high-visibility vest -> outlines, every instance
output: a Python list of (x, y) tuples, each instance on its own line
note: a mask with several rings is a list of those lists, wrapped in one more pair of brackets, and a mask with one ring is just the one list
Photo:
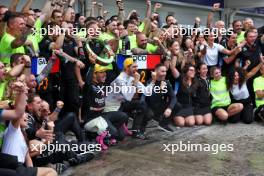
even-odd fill
[(0, 150), (1, 148), (3, 143), (3, 139), (5, 131), (6, 128), (4, 124), (0, 122)]
[(10, 58), (12, 54), (16, 53), (20, 53), (25, 54), (25, 50), (23, 46), (21, 46), (17, 48), (13, 49), (11, 48), (11, 44), (15, 39), (16, 38), (11, 35), (7, 33), (5, 33), (2, 38), (0, 42), (0, 61), (6, 64), (10, 64)]
[[(264, 90), (264, 77), (262, 76), (255, 78), (253, 84), (254, 92), (255, 92), (259, 90)], [(264, 98), (258, 98), (256, 95), (256, 100), (255, 100), (257, 108), (262, 105), (264, 105)]]
[(226, 83), (226, 79), (227, 78), (223, 77), (219, 80), (211, 80), (210, 88), (210, 92), (213, 98), (212, 103), (212, 104), (211, 108), (218, 107), (222, 107), (227, 106), (231, 104), (231, 100), (229, 92), (227, 89)]
[[(138, 47), (136, 39), (136, 35), (131, 35), (133, 36), (129, 36), (130, 46), (130, 48), (131, 50), (135, 48), (139, 48)], [(147, 42), (146, 51), (151, 54), (152, 54), (156, 52), (158, 48), (158, 46), (148, 43)]]

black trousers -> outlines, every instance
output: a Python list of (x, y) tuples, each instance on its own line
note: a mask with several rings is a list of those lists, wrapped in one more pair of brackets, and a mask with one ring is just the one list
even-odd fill
[(131, 117), (134, 119), (132, 127), (132, 130), (139, 130), (143, 132), (144, 132), (147, 125), (148, 121), (152, 119), (153, 115), (152, 114), (148, 108), (146, 103), (142, 101), (137, 100), (133, 100), (131, 101), (127, 101), (122, 103), (120, 109), (118, 110), (126, 113)]
[(55, 122), (55, 133), (59, 132), (66, 133), (68, 131), (72, 131), (76, 136), (76, 137), (78, 140), (80, 142), (84, 140), (84, 136), (83, 135), (82, 130), (75, 114), (76, 113), (67, 113), (67, 114), (61, 117), (56, 121)]
[[(44, 166), (50, 163), (54, 164), (59, 163), (63, 163), (64, 161), (68, 161), (74, 158), (75, 159), (77, 158), (77, 154), (82, 152), (80, 151), (75, 151), (59, 149), (57, 148), (53, 150), (49, 151), (48, 148), (46, 150), (42, 152), (42, 154), (32, 158), (32, 160), (34, 164), (34, 166), (39, 167)], [(76, 146), (76, 144), (82, 144), (80, 143), (68, 142), (65, 138), (64, 134), (61, 132), (56, 132), (55, 139), (52, 144), (53, 146), (63, 145), (68, 145), (72, 150), (74, 146), (75, 148)], [(64, 151), (59, 151), (62, 150)]]
[(17, 176), (17, 174), (15, 170), (8, 169), (0, 168), (0, 175), (3, 176)]
[(97, 117), (102, 116), (106, 121), (108, 125), (108, 129), (110, 134), (116, 139), (120, 141), (122, 141), (125, 137), (125, 135), (122, 126), (123, 124), (128, 122), (128, 116), (126, 113), (118, 111), (108, 112), (101, 112), (91, 111), (88, 116), (89, 116), (89, 118), (93, 119)]
[(107, 122), (108, 124), (108, 129), (111, 135), (112, 136), (116, 139), (120, 141), (121, 141), (125, 138), (125, 134), (123, 129), (122, 126), (123, 124), (128, 122), (128, 117), (126, 113), (120, 112), (116, 111), (118, 112), (111, 112), (103, 113), (102, 116)]
[(234, 115), (233, 117), (229, 118), (229, 122), (234, 123), (236, 123), (240, 121), (240, 120), (244, 123), (248, 124), (252, 123), (254, 119), (253, 106), (252, 102), (250, 98), (248, 98), (248, 99), (236, 101), (233, 102), (236, 103), (242, 103), (244, 107), (242, 111), (238, 114)]
[(74, 112), (78, 117), (80, 104), (79, 95), (79, 86), (77, 81), (75, 80), (63, 80), (61, 81), (60, 92), (60, 97), (63, 102), (64, 102), (64, 106), (62, 110), (62, 113)]
[(160, 126), (161, 124), (166, 125), (168, 125), (171, 121), (173, 113), (173, 111), (170, 117), (166, 118), (163, 113), (158, 113), (154, 111), (151, 109), (149, 109), (148, 112), (148, 116), (155, 120), (159, 122)]

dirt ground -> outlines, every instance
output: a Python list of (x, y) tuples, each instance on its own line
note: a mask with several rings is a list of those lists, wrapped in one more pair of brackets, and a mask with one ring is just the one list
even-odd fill
[[(152, 138), (146, 141), (142, 141), (128, 138), (123, 142), (104, 153), (100, 154), (96, 159), (88, 163), (68, 170), (65, 176), (190, 176), (188, 175), (207, 176), (223, 175), (234, 176), (264, 176), (264, 125), (255, 123), (250, 125), (242, 124), (232, 124), (222, 125), (218, 124), (208, 127), (180, 128), (173, 127), (175, 132), (171, 134), (163, 132), (157, 129), (156, 124), (152, 122), (147, 130), (147, 134)], [(207, 146), (207, 151), (205, 147), (200, 151), (201, 148), (196, 149), (196, 151), (176, 151), (172, 154), (168, 147), (170, 143), (170, 150), (173, 144), (175, 151), (179, 147), (180, 143), (187, 144), (198, 144), (201, 146)], [(229, 145), (230, 148), (220, 148), (220, 144), (225, 145)], [(208, 149), (209, 143), (212, 148)], [(227, 149), (232, 150), (234, 151), (227, 151)], [(218, 146), (214, 149), (213, 146)]]

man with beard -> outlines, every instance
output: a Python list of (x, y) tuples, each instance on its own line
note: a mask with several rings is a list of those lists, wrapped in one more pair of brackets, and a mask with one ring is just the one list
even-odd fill
[[(159, 53), (159, 47), (155, 45), (148, 43), (148, 39), (144, 33), (139, 32), (139, 33), (136, 34), (136, 42), (131, 42), (130, 45), (131, 50), (134, 55), (150, 54)], [(155, 38), (154, 40), (160, 47), (162, 44), (159, 40)]]
[[(79, 142), (83, 140), (81, 129), (78, 123), (77, 119), (73, 113), (55, 121), (55, 131), (47, 127), (49, 127), (46, 120), (47, 110), (49, 113), (49, 108), (43, 105), (43, 101), (39, 96), (35, 94), (30, 94), (28, 100), (27, 109), (29, 113), (28, 116), (28, 127), (26, 128), (26, 132), (27, 136), (30, 141), (30, 147), (34, 145), (40, 147), (42, 143), (49, 144), (59, 144), (72, 145), (75, 143), (70, 143), (66, 141), (63, 133), (71, 130), (76, 136)], [(83, 154), (78, 154), (78, 152), (73, 151), (69, 150), (61, 151), (49, 151), (48, 148), (40, 154), (40, 148), (37, 149), (32, 147), (31, 152), (31, 156), (35, 166), (42, 166), (47, 164), (51, 162), (55, 164), (61, 163), (60, 168), (65, 167), (65, 165), (61, 164), (63, 161), (68, 161), (70, 165), (76, 165), (90, 160), (95, 156), (91, 153)], [(51, 116), (58, 116), (59, 112), (60, 112), (63, 105), (62, 103), (57, 103), (57, 107)]]
[[(121, 42), (118, 29), (117, 26), (117, 21), (113, 19), (108, 19), (105, 24), (107, 31), (100, 34), (99, 38), (98, 38), (100, 42), (110, 45), (110, 46), (114, 53), (116, 53), (118, 49), (119, 45), (120, 41)], [(116, 78), (118, 74), (116, 71), (116, 63), (114, 62), (106, 66), (107, 70), (106, 72), (107, 74), (106, 84), (108, 85)]]
[(236, 40), (237, 44), (238, 44), (243, 41), (245, 40), (245, 35), (244, 37), (245, 32), (243, 31), (242, 30), (242, 22), (239, 20), (234, 20), (232, 24), (233, 29), (234, 33), (238, 34), (237, 35)]
[(23, 53), (24, 55), (25, 51), (24, 46), (29, 44), (32, 43), (27, 40), (27, 36), (29, 35), (31, 28), (32, 25), (30, 21), (25, 21), (22, 14), (18, 13), (5, 12), (5, 16), (6, 14), (7, 26), (6, 31), (3, 31), (0, 35), (0, 53), (1, 53), (0, 57), (0, 61), (1, 61), (5, 64), (10, 64), (10, 58), (12, 54), (17, 53)]
[(138, 93), (142, 93), (148, 97), (151, 93), (152, 87), (155, 82), (155, 77), (153, 74), (152, 80), (152, 84), (146, 87), (140, 82), (140, 76), (138, 72), (138, 65), (134, 62), (132, 58), (127, 58), (124, 62), (124, 71), (120, 73), (120, 75), (111, 83), (111, 87), (116, 88), (122, 91), (116, 92), (111, 92), (108, 96), (106, 102), (108, 109), (115, 109), (127, 113), (129, 116), (134, 118), (132, 129), (133, 132), (132, 137), (144, 140), (148, 137), (144, 134), (146, 126), (151, 117), (148, 111), (147, 105), (144, 101), (140, 101), (140, 97), (139, 97)]
[(168, 124), (173, 116), (173, 111), (175, 111), (175, 107), (177, 100), (172, 87), (169, 81), (165, 80), (166, 76), (166, 70), (167, 72), (166, 66), (162, 64), (158, 64), (155, 68), (156, 79), (155, 83), (154, 88), (152, 91), (152, 95), (150, 96), (145, 97), (145, 100), (152, 112), (155, 117), (159, 122), (159, 129), (160, 129), (167, 132), (173, 132), (173, 131), (168, 125)]

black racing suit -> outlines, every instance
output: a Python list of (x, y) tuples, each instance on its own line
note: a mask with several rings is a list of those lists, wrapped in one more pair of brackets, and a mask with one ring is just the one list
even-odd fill
[(128, 117), (125, 113), (117, 111), (115, 112), (104, 112), (105, 102), (105, 84), (103, 83), (98, 84), (92, 81), (93, 74), (94, 70), (94, 65), (91, 65), (91, 66), (88, 71), (85, 86), (84, 84), (83, 95), (82, 116), (85, 122), (85, 123), (90, 121), (100, 116), (104, 118), (107, 121), (108, 125), (108, 129), (112, 137), (113, 137), (118, 140), (123, 140), (125, 136), (123, 130), (122, 125), (128, 121)]

